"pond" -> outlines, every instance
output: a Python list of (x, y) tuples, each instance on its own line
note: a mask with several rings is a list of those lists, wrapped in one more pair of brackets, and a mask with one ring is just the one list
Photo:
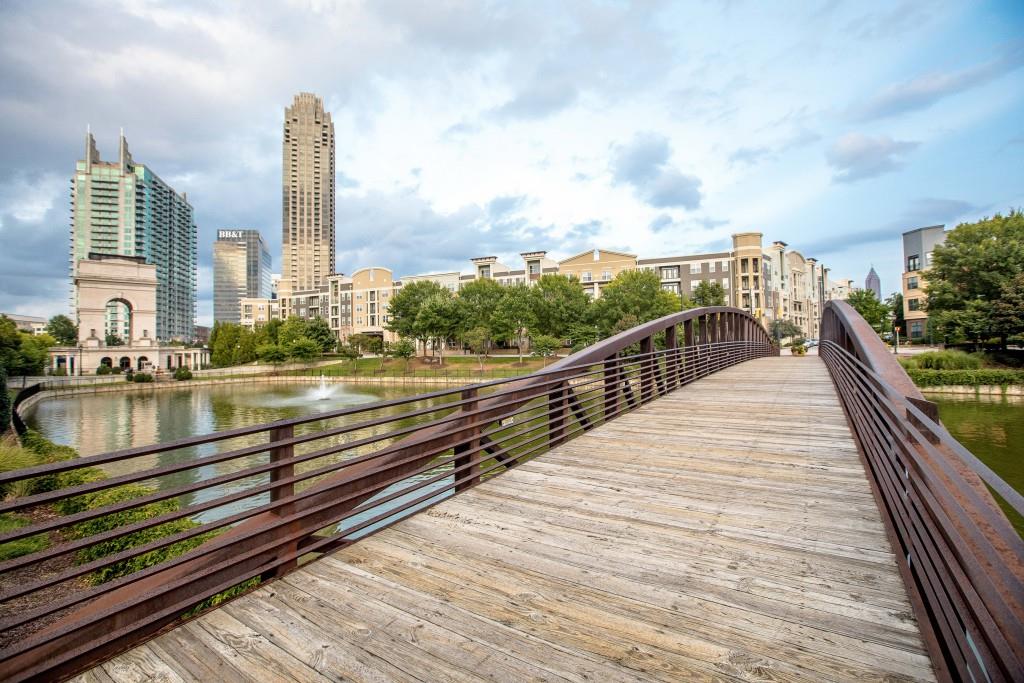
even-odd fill
[[(197, 383), (185, 387), (139, 392), (83, 394), (49, 398), (26, 410), (26, 424), (52, 441), (75, 448), (83, 456), (177, 440), (186, 437), (339, 410), (344, 408), (433, 391), (438, 388), (424, 385), (399, 386), (334, 383), (325, 385), (248, 383), (209, 385)], [(171, 451), (133, 461), (132, 467), (116, 462), (104, 467), (111, 476), (185, 461), (198, 460), (215, 453), (267, 441), (266, 433)], [(181, 472), (142, 482), (161, 489), (180, 486), (267, 462), (266, 453)], [(267, 483), (270, 475), (262, 474), (179, 497), (182, 505), (192, 505)], [(263, 493), (195, 515), (196, 521), (208, 521), (268, 503), (270, 493)], [(406, 424), (398, 422), (297, 446), (296, 455), (373, 434), (381, 434)], [(387, 441), (370, 446), (352, 449), (296, 467), (299, 472), (371, 452)], [(406, 501), (404, 497), (391, 502), (387, 507), (371, 508), (344, 523), (348, 527)], [(296, 436), (341, 424), (335, 420), (314, 422), (296, 427)], [(420, 402), (373, 412), (377, 415), (414, 410)], [(410, 499), (444, 486), (447, 480), (440, 480), (406, 497)], [(313, 480), (295, 485), (299, 489), (311, 484)], [(436, 475), (436, 471), (422, 475), (423, 479)], [(378, 498), (393, 492), (389, 489), (380, 493)]]
[[(978, 395), (927, 394), (927, 398), (939, 405), (940, 418), (952, 436), (981, 460), (1017, 491), (1024, 493), (1024, 397), (1014, 397)], [(1002, 506), (1019, 532), (1024, 534), (1024, 519), (1006, 506)]]

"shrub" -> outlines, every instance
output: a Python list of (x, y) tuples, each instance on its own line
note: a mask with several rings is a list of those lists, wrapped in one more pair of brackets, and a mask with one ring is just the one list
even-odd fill
[[(76, 451), (70, 447), (56, 445), (32, 430), (28, 430), (22, 437), (22, 445), (0, 445), (0, 472), (7, 472), (34, 466), (71, 459), (77, 456)], [(50, 474), (8, 484), (0, 488), (0, 494), (7, 496), (22, 497), (50, 491), (60, 488), (59, 475)]]
[(134, 377), (133, 381), (136, 383), (149, 383), (153, 382), (153, 374), (138, 372), (134, 373)]
[(934, 370), (973, 370), (981, 368), (983, 364), (983, 357), (979, 354), (968, 354), (961, 351), (950, 350), (930, 351), (900, 360), (901, 364), (906, 368), (914, 368)]
[(117, 375), (119, 375), (123, 373), (123, 371), (121, 367), (117, 366), (112, 368), (111, 369), (110, 374)]
[(50, 375), (53, 376), (67, 376), (67, 370), (64, 368), (57, 368), (51, 370)]
[(175, 370), (174, 375), (174, 379), (179, 381), (183, 381), (190, 380), (194, 377), (190, 369), (186, 367), (180, 367)]
[[(90, 546), (78, 552), (75, 562), (83, 564), (145, 544), (166, 536), (194, 528), (198, 524), (187, 518), (183, 518)], [(101, 517), (74, 525), (70, 530), (71, 539), (81, 539), (179, 510), (178, 500), (172, 499), (147, 504), (142, 506), (109, 514)], [(209, 532), (111, 565), (93, 572), (88, 580), (95, 585), (139, 571), (191, 550), (214, 536), (215, 532)], [(88, 509), (92, 509), (131, 500), (152, 493), (153, 489), (142, 485), (129, 484), (82, 496)]]
[[(57, 475), (57, 489), (64, 489), (101, 480), (106, 478), (106, 474), (98, 468), (92, 467), (84, 467)], [(94, 494), (86, 494), (58, 500), (53, 505), (57, 512), (63, 515), (70, 515), (87, 509)]]
[(11, 423), (12, 398), (8, 392), (6, 380), (7, 378), (6, 372), (3, 367), (0, 367), (0, 434), (6, 432)]
[(110, 366), (101, 365), (97, 368), (96, 373), (98, 375), (108, 375), (112, 373)]
[[(4, 561), (42, 550), (48, 547), (49, 540), (46, 534), (39, 534), (22, 539), (0, 544), (0, 561)], [(9, 513), (0, 515), (0, 533), (7, 533), (28, 525), (31, 521), (24, 516)]]
[(913, 368), (908, 368), (907, 373), (915, 384), (920, 387), (950, 386), (955, 385), (978, 386), (989, 385), (993, 386), (1018, 385), (1024, 384), (1024, 370), (1002, 369), (954, 370), (940, 370)]

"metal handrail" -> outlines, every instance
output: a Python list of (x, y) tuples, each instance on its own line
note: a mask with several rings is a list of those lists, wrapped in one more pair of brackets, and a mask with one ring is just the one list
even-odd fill
[[(180, 506), (81, 538), (70, 532), (61, 544), (0, 563), (0, 576), (29, 570), (38, 563), (72, 557), (99, 544), (123, 542), (127, 536), (190, 518), (196, 525), (76, 566), (17, 582), (0, 593), (0, 604), (6, 607), (97, 571), (182, 542), (206, 541), (188, 552), (99, 585), (66, 594), (27, 609), (5, 610), (0, 632), (31, 631), (0, 651), (0, 680), (50, 679), (70, 675), (180, 620), (184, 613), (203, 601), (251, 579), (272, 580), (304, 562), (351, 543), (431, 504), (477, 485), (481, 481), (694, 380), (745, 360), (779, 353), (757, 321), (738, 309), (713, 307), (674, 314), (621, 333), (532, 374), (466, 386), (87, 457), (0, 474), (0, 487), (41, 476), (61, 476), (86, 467), (118, 467), (118, 476), (0, 502), (0, 512), (32, 512), (78, 496), (98, 494), (117, 486), (162, 480), (167, 486), (131, 499), (61, 517), (44, 516), (31, 525), (0, 535), (0, 544), (43, 533), (74, 531), (77, 525), (165, 501), (177, 501)], [(211, 455), (179, 462), (173, 452), (197, 447), (220, 449)], [(641, 351), (623, 356), (636, 343)]]
[(938, 421), (933, 405), (926, 401), (869, 325), (846, 302), (832, 301), (824, 308), (820, 353), (832, 377), (860, 449), (924, 639), (940, 680), (1010, 681), (1024, 680), (1024, 543), (981, 482), (989, 482), (1012, 508), (1024, 514), (1024, 498), (956, 441)]

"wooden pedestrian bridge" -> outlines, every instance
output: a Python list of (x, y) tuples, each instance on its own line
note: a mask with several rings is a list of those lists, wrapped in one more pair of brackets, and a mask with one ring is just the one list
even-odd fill
[[(2, 563), (0, 679), (90, 681), (790, 681), (1024, 681), (1024, 546), (989, 491), (1024, 513), (1024, 500), (947, 434), (934, 413), (866, 323), (844, 302), (825, 305), (820, 356), (780, 356), (761, 326), (738, 308), (702, 308), (668, 316), (607, 339), (531, 375), (88, 457), (0, 475), (0, 485), (60, 474), (70, 487), (2, 501), (0, 511), (29, 514), (32, 525), (0, 535), (0, 543), (50, 533), (50, 547)], [(82, 496), (141, 482), (150, 487), (98, 508), (73, 505)], [(72, 476), (98, 466), (108, 477)]]

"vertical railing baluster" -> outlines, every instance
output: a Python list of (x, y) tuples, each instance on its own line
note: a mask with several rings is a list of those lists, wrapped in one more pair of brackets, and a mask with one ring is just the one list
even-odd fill
[(618, 378), (617, 361), (615, 355), (604, 360), (604, 418), (605, 422), (611, 419), (617, 408), (619, 400), (618, 397), (620, 389)]
[[(475, 437), (465, 443), (457, 444), (454, 448), (454, 467), (458, 468), (470, 464), (480, 451), (480, 439), (481, 425), (476, 425), (456, 432), (460, 441), (469, 436)], [(468, 469), (455, 472), (455, 479), (467, 478), (456, 485), (455, 491), (459, 492), (480, 482), (479, 464)], [(478, 405), (477, 396), (477, 387), (471, 387), (461, 391), (460, 398), (464, 401), (470, 401), (461, 405), (460, 412), (464, 414), (471, 413), (476, 410)], [(470, 425), (476, 418), (467, 415), (456, 422), (458, 428)]]
[[(269, 459), (270, 463), (282, 463), (270, 471), (270, 484), (294, 477), (294, 444), (288, 444), (271, 447)], [(294, 496), (294, 483), (288, 482), (272, 488), (270, 492), (270, 499), (273, 503)], [(291, 424), (271, 429), (269, 433), (269, 442), (274, 443), (292, 439), (295, 429)], [(281, 562), (273, 569), (261, 575), (264, 580), (279, 576), (297, 567), (297, 559)], [(298, 545), (298, 539), (277, 547), (278, 557), (296, 552)], [(291, 502), (274, 509), (274, 514), (279, 517), (287, 517), (293, 513), (295, 507)], [(287, 535), (292, 530), (293, 524), (286, 527), (280, 527), (274, 532), (278, 537)]]

